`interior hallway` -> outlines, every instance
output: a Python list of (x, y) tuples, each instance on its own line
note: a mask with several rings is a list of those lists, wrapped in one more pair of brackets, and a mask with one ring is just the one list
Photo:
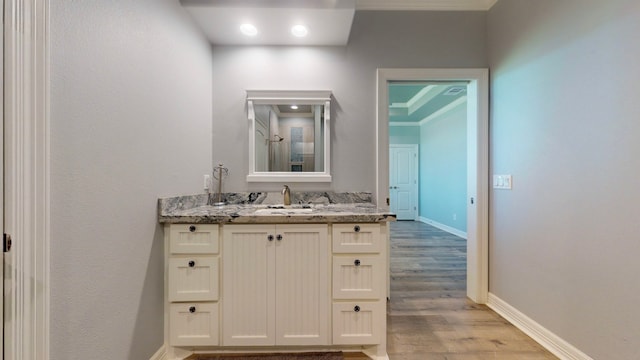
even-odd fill
[(399, 221), (391, 224), (391, 300), (388, 306), (388, 323), (387, 340), (388, 354), (391, 360), (491, 360), (506, 359), (527, 360), (558, 359), (525, 334), (484, 305), (477, 305), (466, 298), (466, 240), (423, 223), (410, 221)]

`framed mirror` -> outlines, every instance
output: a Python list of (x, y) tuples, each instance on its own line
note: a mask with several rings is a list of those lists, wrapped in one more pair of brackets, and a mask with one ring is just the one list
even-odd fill
[(330, 111), (331, 91), (247, 91), (247, 105), (249, 125), (249, 172), (247, 182), (330, 182)]

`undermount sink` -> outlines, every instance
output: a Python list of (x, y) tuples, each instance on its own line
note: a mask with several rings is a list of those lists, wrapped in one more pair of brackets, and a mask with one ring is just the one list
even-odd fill
[(282, 214), (299, 214), (310, 213), (314, 210), (311, 208), (288, 208), (284, 207), (286, 208), (269, 208), (259, 209), (255, 211), (256, 216), (257, 215)]

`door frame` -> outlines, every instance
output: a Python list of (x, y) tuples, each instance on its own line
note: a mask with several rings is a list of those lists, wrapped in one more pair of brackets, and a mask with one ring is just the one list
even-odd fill
[(4, 156), (4, 230), (13, 237), (13, 247), (8, 255), (11, 262), (10, 274), (5, 273), (5, 282), (9, 280), (12, 291), (8, 308), (5, 314), (4, 352), (9, 360), (48, 360), (50, 356), (50, 276), (50, 129), (50, 59), (49, 28), (50, 0), (4, 0), (4, 52), (3, 56), (4, 104), (4, 132), (3, 136)]
[(389, 151), (392, 147), (397, 148), (408, 148), (414, 150), (416, 155), (412, 163), (414, 174), (415, 181), (413, 185), (413, 194), (415, 195), (414, 202), (414, 221), (419, 218), (419, 168), (419, 144), (389, 144)]
[(388, 82), (395, 81), (467, 81), (467, 199), (467, 296), (476, 303), (485, 304), (488, 299), (489, 262), (488, 257), (488, 211), (489, 189), (488, 151), (489, 85), (489, 71), (485, 68), (453, 68), (449, 69), (377, 69), (377, 144), (376, 190), (375, 200), (379, 206), (388, 205), (389, 191), (389, 147)]
[[(0, 207), (0, 233), (5, 234), (4, 229), (4, 171), (5, 165), (4, 158), (4, 58), (5, 54), (4, 47), (4, 26), (0, 26), (0, 69), (3, 69), (0, 73), (0, 164), (0, 203), (2, 204)], [(0, 262), (0, 279), (2, 279), (2, 293), (0, 297), (0, 334), (2, 338), (0, 342), (0, 358), (4, 360), (4, 298), (5, 294), (4, 277), (4, 268), (5, 264), (4, 259), (4, 243), (3, 246), (3, 251)], [(2, 11), (4, 14), (4, 1), (2, 1)]]

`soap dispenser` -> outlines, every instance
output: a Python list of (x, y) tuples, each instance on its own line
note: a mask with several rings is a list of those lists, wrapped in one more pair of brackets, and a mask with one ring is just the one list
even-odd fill
[(290, 192), (290, 190), (288, 186), (286, 185), (285, 184), (282, 190), (283, 198), (283, 203), (286, 207), (286, 205), (291, 205)]

